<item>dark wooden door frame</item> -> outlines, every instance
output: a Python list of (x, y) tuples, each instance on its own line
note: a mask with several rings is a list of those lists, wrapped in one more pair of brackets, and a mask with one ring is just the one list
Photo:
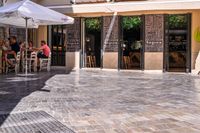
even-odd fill
[(123, 67), (121, 62), (122, 58), (122, 52), (121, 48), (123, 44), (123, 36), (122, 21), (122, 16), (118, 16), (119, 21), (118, 22), (118, 30), (119, 28), (118, 32), (119, 30), (118, 35), (118, 39), (119, 37), (118, 42), (118, 71)]
[(84, 38), (83, 34), (84, 36), (83, 32), (85, 32), (83, 29), (85, 19), (84, 18), (80, 18), (80, 31), (81, 29), (80, 33), (80, 37), (81, 41), (80, 42), (80, 48), (81, 48), (80, 52), (81, 50), (80, 55), (80, 69), (83, 68), (84, 68), (84, 49), (83, 45), (85, 44), (84, 40), (85, 42)]
[(169, 32), (168, 21), (168, 14), (164, 14), (164, 42), (163, 57), (163, 72), (167, 72), (169, 68), (168, 64), (169, 66), (169, 57), (168, 59), (169, 54), (168, 43), (169, 43), (168, 36)]
[[(85, 61), (82, 61), (86, 58), (84, 57), (85, 55), (85, 46), (82, 45), (85, 45), (85, 42), (82, 41), (85, 41), (86, 30), (85, 27), (85, 19), (90, 18), (100, 18), (101, 22), (101, 48), (100, 55), (101, 53), (100, 58), (100, 67), (102, 70), (103, 66), (103, 55), (102, 57), (103, 51), (102, 53), (103, 45), (103, 39), (102, 41), (103, 37), (103, 17), (82, 17), (81, 20), (81, 25), (80, 23), (81, 29), (80, 27), (81, 31), (80, 33), (81, 39), (81, 52), (80, 57), (81, 55), (80, 60), (80, 68), (86, 68), (83, 63)], [(83, 30), (82, 28), (84, 28), (84, 31)], [(82, 33), (84, 32), (84, 34)]]
[[(52, 63), (50, 64), (57, 66), (59, 65), (59, 61), (58, 60), (59, 56), (58, 51), (58, 43), (56, 46), (56, 54), (55, 57), (53, 53), (55, 52), (53, 48), (53, 46), (55, 46), (54, 44), (51, 45), (52, 57), (51, 61)], [(54, 33), (54, 28), (56, 28), (56, 33), (58, 33), (59, 25), (54, 25), (53, 27), (52, 25), (51, 32), (51, 41), (52, 43), (56, 41), (53, 40), (55, 40), (54, 35), (55, 31)], [(63, 36), (63, 25), (62, 27), (62, 38)], [(64, 63), (65, 65), (65, 62)]]
[(187, 44), (188, 42), (187, 49), (187, 55), (186, 59), (187, 57), (186, 64), (186, 71), (187, 73), (191, 73), (192, 66), (191, 65), (191, 60), (192, 62), (191, 57), (191, 45), (192, 47), (191, 42), (191, 24), (192, 18), (191, 20), (191, 15), (189, 12), (187, 15), (187, 20), (188, 24), (187, 29), (188, 32), (187, 37), (187, 42), (188, 40)]
[[(165, 14), (164, 17), (164, 45), (163, 56), (164, 54), (163, 59), (163, 72), (168, 72), (169, 70), (169, 50), (168, 46), (169, 42), (168, 38), (169, 40), (168, 34), (169, 36), (169, 30), (168, 19), (168, 15), (170, 14)], [(192, 21), (191, 17), (191, 13), (188, 13), (184, 15), (187, 15), (187, 23), (188, 21), (187, 30), (187, 38), (186, 55), (186, 68), (185, 72), (188, 73), (190, 73), (192, 68), (191, 65), (191, 21)], [(183, 15), (185, 14), (180, 14)], [(179, 15), (178, 13), (177, 15)]]
[(142, 25), (140, 26), (142, 26), (141, 30), (142, 42), (142, 50), (141, 63), (141, 70), (144, 71), (145, 61), (145, 15), (141, 15), (142, 21)]
[[(119, 17), (118, 28), (119, 28), (118, 32), (119, 30), (118, 37), (119, 35), (118, 39), (119, 37), (118, 46), (118, 71), (121, 70), (122, 70), (123, 66), (122, 60), (122, 56), (123, 54), (121, 49), (124, 42), (123, 39), (123, 33), (122, 22), (122, 18), (125, 16), (117, 16)], [(145, 59), (144, 61), (145, 55), (145, 15), (132, 15), (135, 16), (140, 16), (142, 20), (141, 29), (140, 35), (141, 37), (139, 38), (142, 38), (142, 47), (141, 51), (142, 53), (140, 65), (140, 70), (144, 71)]]

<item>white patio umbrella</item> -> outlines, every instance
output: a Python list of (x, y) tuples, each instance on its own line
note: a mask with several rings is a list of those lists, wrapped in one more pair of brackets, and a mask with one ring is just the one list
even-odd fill
[(74, 19), (73, 18), (62, 14), (50, 9), (46, 7), (44, 7), (29, 0), (25, 0), (12, 4), (6, 5), (0, 8), (0, 23), (14, 26), (27, 28), (26, 29), (26, 66), (25, 70), (27, 75), (27, 53), (28, 35), (28, 28), (38, 28), (39, 25), (52, 25), (72, 24), (74, 23)]

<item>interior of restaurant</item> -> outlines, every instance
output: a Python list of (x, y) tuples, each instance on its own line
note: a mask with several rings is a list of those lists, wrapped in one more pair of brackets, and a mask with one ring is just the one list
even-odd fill
[(65, 27), (62, 25), (54, 25), (56, 26), (52, 26), (52, 36), (51, 40), (52, 44), (52, 60), (51, 65), (54, 66), (65, 66), (65, 60), (66, 44), (66, 36)]
[(87, 67), (100, 68), (101, 66), (101, 34), (101, 18), (86, 18), (85, 21), (85, 48), (84, 52), (85, 58), (84, 56), (85, 62), (85, 66), (83, 67)]
[(142, 41), (141, 43), (142, 37), (142, 20), (140, 16), (123, 16), (122, 19), (121, 23), (122, 33), (123, 42), (121, 46), (121, 69), (132, 69), (141, 70), (142, 57), (143, 53), (142, 48)]
[(166, 51), (170, 52), (168, 54), (168, 62), (169, 60), (168, 67), (168, 71), (182, 72), (186, 72), (187, 59), (188, 61), (187, 55), (189, 51), (188, 34), (190, 34), (188, 31), (188, 24), (187, 15), (182, 14), (184, 15), (182, 15), (169, 15), (168, 18), (168, 50)]

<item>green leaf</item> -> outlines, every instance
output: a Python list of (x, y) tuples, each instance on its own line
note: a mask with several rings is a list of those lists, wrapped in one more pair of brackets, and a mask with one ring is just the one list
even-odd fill
[(101, 29), (101, 23), (100, 18), (87, 18), (85, 21), (85, 25), (88, 30), (96, 30), (100, 31)]
[(170, 28), (185, 28), (183, 27), (187, 26), (187, 18), (183, 15), (169, 15), (169, 24)]
[(132, 29), (136, 29), (140, 28), (140, 26), (142, 22), (140, 17), (136, 16), (132, 16), (130, 17), (123, 17), (122, 21), (122, 25), (123, 29), (128, 30)]

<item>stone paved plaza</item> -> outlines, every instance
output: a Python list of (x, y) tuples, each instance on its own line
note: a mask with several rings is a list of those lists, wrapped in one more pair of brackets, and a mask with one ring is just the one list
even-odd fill
[(45, 111), (59, 121), (77, 133), (200, 133), (200, 77), (188, 74), (179, 74), (167, 73), (163, 74), (159, 73), (127, 72), (102, 71), (100, 70), (86, 70), (74, 71), (70, 73), (66, 73), (60, 70), (55, 72), (47, 73), (43, 72), (27, 77), (11, 75), (0, 75), (0, 114), (38, 111)]

